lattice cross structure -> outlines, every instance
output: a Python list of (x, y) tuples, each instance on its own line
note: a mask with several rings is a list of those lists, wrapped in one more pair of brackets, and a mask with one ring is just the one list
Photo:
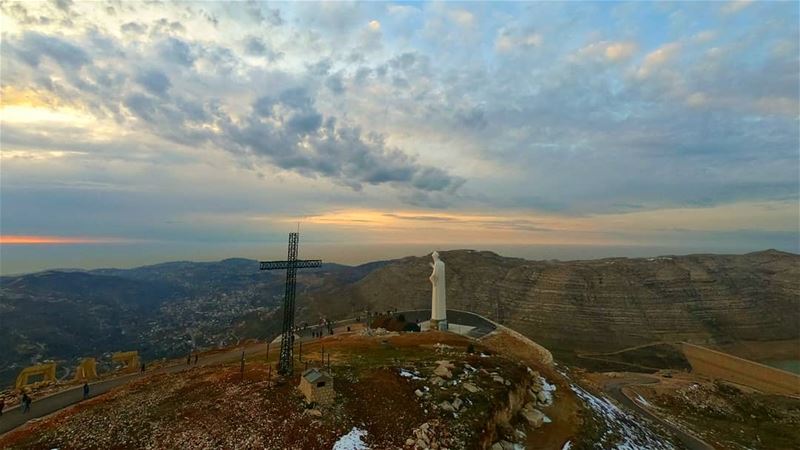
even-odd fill
[(291, 375), (293, 371), (294, 318), (295, 312), (296, 274), (298, 269), (322, 267), (322, 260), (298, 260), (299, 233), (289, 233), (287, 261), (260, 261), (260, 270), (286, 270), (285, 295), (284, 294), (281, 346), (278, 371), (283, 375)]

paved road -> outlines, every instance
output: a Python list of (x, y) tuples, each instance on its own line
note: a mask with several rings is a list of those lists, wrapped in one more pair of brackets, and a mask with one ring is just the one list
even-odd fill
[(678, 438), (685, 447), (691, 450), (714, 450), (714, 447), (697, 437), (687, 432), (668, 421), (663, 419), (627, 396), (622, 390), (623, 387), (628, 386), (657, 383), (658, 380), (648, 377), (643, 376), (639, 379), (635, 380), (613, 380), (608, 382), (605, 387), (608, 393), (616, 400), (627, 407), (632, 409), (640, 413), (646, 417), (662, 425)]
[[(23, 414), (20, 407), (16, 406), (3, 411), (3, 415), (0, 418), (0, 435), (12, 430), (32, 419), (45, 416), (79, 402), (83, 400), (82, 384), (73, 388), (58, 392), (48, 396), (33, 401), (30, 412)], [(139, 373), (122, 376), (106, 380), (90, 383), (90, 397), (94, 397), (122, 385), (141, 378), (161, 373), (172, 373), (196, 366), (183, 364), (176, 364), (148, 371), (143, 375)], [(242, 346), (225, 352), (202, 356), (198, 362), (199, 366), (213, 365), (236, 360), (241, 358)], [(252, 344), (245, 348), (245, 355), (248, 356), (258, 352), (264, 352), (266, 347), (264, 344)], [(276, 351), (271, 349), (272, 354)]]

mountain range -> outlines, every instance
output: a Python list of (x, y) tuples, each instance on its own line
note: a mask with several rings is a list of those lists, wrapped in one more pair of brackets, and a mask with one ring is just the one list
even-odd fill
[[(447, 266), (447, 308), (473, 311), (507, 325), (550, 348), (560, 358), (573, 363), (575, 353), (613, 351), (654, 342), (691, 341), (719, 347), (740, 343), (769, 346), (773, 342), (800, 342), (800, 255), (771, 250), (741, 255), (695, 255), (648, 258), (613, 258), (577, 261), (535, 261), (504, 257), (488, 251), (457, 250), (440, 252)], [(138, 349), (147, 359), (183, 355), (195, 346), (204, 348), (234, 344), (244, 338), (271, 338), (279, 332), (284, 272), (259, 272), (257, 260), (229, 259), (217, 262), (172, 262), (130, 269), (51, 271), (0, 278), (0, 383), (9, 384), (21, 366), (49, 358), (71, 366), (82, 356), (100, 356), (114, 351)], [(339, 320), (362, 312), (427, 308), (430, 302), (429, 256), (370, 263), (354, 267), (335, 264), (298, 271), (298, 322), (312, 322), (324, 317)]]
[[(469, 310), (501, 322), (546, 346), (563, 359), (577, 352), (607, 352), (655, 342), (690, 341), (718, 347), (728, 347), (741, 342), (767, 346), (778, 341), (794, 342), (794, 352), (785, 356), (800, 360), (800, 255), (771, 250), (739, 255), (721, 255), (705, 254), (648, 258), (615, 258), (575, 261), (535, 261), (503, 257), (491, 252), (461, 250), (440, 253), (447, 266), (447, 308)], [(313, 314), (339, 315), (354, 307), (367, 307), (374, 310), (425, 308), (430, 304), (429, 257), (408, 257), (379, 268), (358, 281), (326, 292), (311, 292), (309, 309)]]

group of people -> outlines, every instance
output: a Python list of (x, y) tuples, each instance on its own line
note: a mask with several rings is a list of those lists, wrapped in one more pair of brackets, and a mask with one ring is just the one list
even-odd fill
[[(187, 355), (186, 365), (191, 365), (192, 359), (192, 355), (191, 353)], [(194, 355), (194, 364), (195, 366), (198, 362), (198, 355), (196, 352)]]
[[(312, 337), (317, 338), (321, 338), (323, 335), (323, 331), (312, 331)], [(333, 329), (329, 329), (328, 332), (331, 335), (335, 334), (334, 333)]]

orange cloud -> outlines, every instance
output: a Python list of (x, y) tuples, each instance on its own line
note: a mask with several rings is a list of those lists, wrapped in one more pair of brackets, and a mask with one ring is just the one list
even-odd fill
[(360, 209), (346, 209), (324, 212), (313, 216), (276, 218), (259, 218), (263, 220), (274, 220), (292, 223), (300, 221), (307, 230), (336, 230), (348, 233), (356, 233), (360, 242), (405, 243), (417, 244), (424, 243), (448, 243), (463, 245), (470, 243), (523, 244), (596, 244), (609, 245), (617, 242), (603, 232), (596, 230), (589, 220), (577, 218), (570, 218), (521, 211), (500, 215), (473, 213), (418, 211), (395, 211)]
[(78, 244), (96, 244), (119, 243), (129, 242), (128, 240), (116, 238), (98, 237), (78, 237), (56, 236), (32, 235), (0, 235), (0, 245), (55, 245)]
[(34, 90), (24, 89), (20, 89), (13, 86), (3, 86), (0, 90), (0, 107), (19, 106), (23, 106), (35, 108), (41, 108), (56, 107), (60, 105), (60, 100), (54, 96), (45, 96)]

